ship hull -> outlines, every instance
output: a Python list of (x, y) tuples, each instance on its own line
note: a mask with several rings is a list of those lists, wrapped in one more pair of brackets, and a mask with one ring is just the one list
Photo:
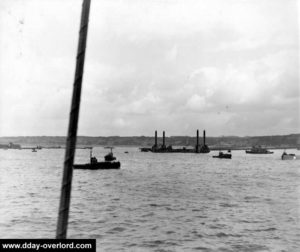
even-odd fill
[(283, 154), (281, 158), (283, 160), (295, 160), (296, 159), (296, 155), (292, 154)]
[(90, 170), (107, 169), (120, 169), (120, 162), (96, 162), (98, 163), (79, 164), (75, 164), (73, 165), (74, 169), (86, 169)]
[(213, 156), (213, 158), (227, 159), (231, 159), (232, 157), (232, 155), (230, 154), (220, 154), (217, 156)]
[(275, 152), (269, 151), (263, 152), (249, 151), (246, 150), (246, 153), (249, 154), (272, 154)]

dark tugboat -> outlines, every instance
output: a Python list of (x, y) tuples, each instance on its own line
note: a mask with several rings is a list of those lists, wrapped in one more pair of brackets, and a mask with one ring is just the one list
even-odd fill
[(92, 149), (91, 147), (90, 154), (90, 163), (84, 164), (75, 164), (73, 165), (74, 169), (89, 169), (93, 170), (100, 169), (120, 169), (120, 162), (118, 161), (116, 161), (116, 156), (115, 158), (112, 151), (113, 147), (104, 147), (110, 149), (110, 152), (106, 155), (104, 157), (105, 160), (100, 162), (98, 162), (97, 158), (93, 156), (92, 155)]
[(263, 148), (260, 146), (254, 146), (249, 150), (244, 151), (248, 154), (272, 154), (275, 152), (270, 151), (265, 148)]
[(221, 151), (219, 151), (219, 155), (217, 156), (213, 156), (213, 158), (229, 159), (233, 158), (232, 157), (231, 150), (228, 150), (228, 153), (224, 153)]

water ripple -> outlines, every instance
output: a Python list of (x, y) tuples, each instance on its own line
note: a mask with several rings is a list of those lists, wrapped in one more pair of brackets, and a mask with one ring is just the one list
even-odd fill
[[(205, 155), (185, 154), (165, 154), (141, 153), (135, 148), (125, 148), (131, 155), (124, 155), (124, 148), (116, 148), (115, 153), (122, 163), (122, 168), (117, 171), (86, 171), (74, 170), (68, 234), (68, 238), (96, 238), (99, 251), (265, 251), (299, 251), (300, 245), (299, 191), (300, 185), (300, 171), (298, 162), (283, 162), (279, 159), (281, 150), (275, 150), (274, 154), (266, 157), (250, 156), (241, 151), (233, 151), (234, 158), (229, 162), (216, 161), (211, 157), (213, 153)], [(63, 150), (42, 150), (36, 153), (21, 151), (0, 151), (0, 222), (1, 226), (0, 233), (1, 238), (25, 238), (37, 236), (51, 238), (55, 236), (62, 175)], [(85, 162), (89, 155), (89, 150), (77, 150), (76, 162)], [(95, 148), (95, 155), (103, 156), (106, 152), (101, 148)]]

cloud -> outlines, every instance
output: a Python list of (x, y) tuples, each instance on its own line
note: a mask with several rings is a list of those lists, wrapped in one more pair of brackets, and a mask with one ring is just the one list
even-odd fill
[[(223, 1), (219, 0), (204, 1), (190, 0), (155, 0), (111, 1), (92, 1), (79, 125), (79, 135), (152, 135), (154, 130), (167, 129), (172, 134), (194, 134), (195, 129), (205, 127), (210, 134), (219, 135), (234, 134), (243, 135), (277, 133), (298, 132), (299, 104), (299, 32), (296, 1), (238, 0)], [(64, 135), (66, 131), (74, 74), (81, 1), (41, 1), (33, 0), (24, 2), (1, 0), (0, 17), (0, 76), (1, 100), (0, 117), (1, 122), (0, 135), (12, 135), (27, 134), (31, 135), (46, 134)]]
[(193, 111), (199, 111), (197, 112), (206, 111), (210, 106), (210, 104), (206, 101), (205, 97), (201, 96), (197, 94), (194, 94), (189, 100), (188, 98), (187, 105), (186, 103), (187, 108)]
[(178, 52), (177, 45), (174, 45), (166, 54), (166, 60), (168, 61), (172, 61), (176, 60)]

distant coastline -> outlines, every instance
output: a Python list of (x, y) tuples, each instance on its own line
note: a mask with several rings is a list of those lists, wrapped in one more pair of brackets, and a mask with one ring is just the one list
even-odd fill
[[(290, 134), (288, 135), (261, 136), (245, 137), (230, 136), (214, 137), (207, 137), (206, 141), (211, 150), (218, 149), (245, 149), (255, 145), (259, 145), (274, 149), (300, 148), (300, 134)], [(78, 136), (77, 142), (77, 146), (81, 148), (93, 146), (121, 146), (144, 147), (151, 147), (154, 143), (154, 136), (138, 136), (124, 137), (118, 136), (100, 137)], [(0, 146), (7, 145), (11, 143), (24, 147), (41, 146), (47, 148), (64, 148), (66, 141), (66, 137), (60, 136), (19, 136), (15, 137), (0, 137)], [(166, 144), (176, 146), (195, 146), (196, 142), (196, 136), (172, 136), (170, 137), (166, 137)], [(158, 136), (158, 143), (162, 143), (162, 138)], [(201, 136), (199, 141), (202, 141)]]

